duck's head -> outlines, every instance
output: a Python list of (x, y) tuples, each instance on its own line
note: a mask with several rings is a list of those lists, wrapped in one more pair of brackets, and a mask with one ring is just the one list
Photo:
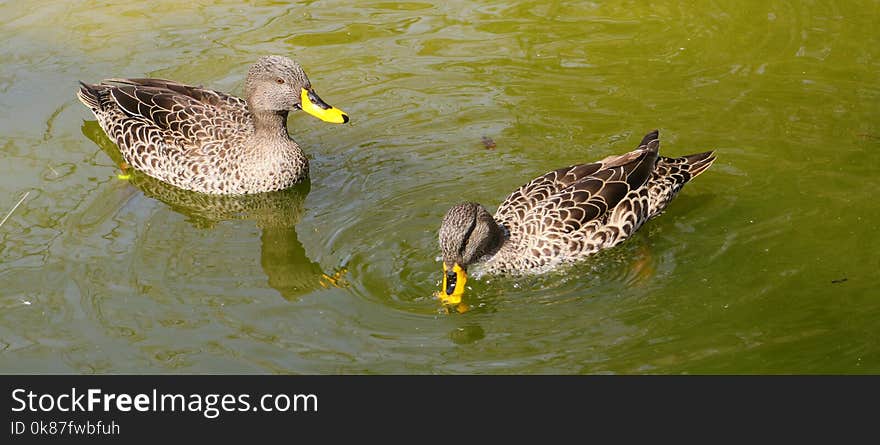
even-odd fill
[(480, 261), (483, 257), (495, 253), (503, 241), (504, 233), (487, 210), (477, 203), (467, 202), (451, 207), (444, 216), (439, 233), (439, 242), (442, 254), (443, 272), (442, 288), (439, 294), (440, 300), (447, 304), (459, 304), (464, 291), (467, 278), (467, 267)]
[(264, 111), (276, 112), (294, 109), (300, 109), (324, 121), (334, 123), (345, 123), (349, 121), (347, 114), (340, 110), (327, 104), (316, 94), (300, 64), (295, 61), (283, 56), (272, 55), (262, 57), (249, 69), (245, 85), (245, 93), (250, 109), (255, 112)]

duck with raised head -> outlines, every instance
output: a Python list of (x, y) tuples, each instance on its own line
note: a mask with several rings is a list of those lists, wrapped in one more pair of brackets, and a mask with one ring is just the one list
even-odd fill
[(654, 130), (645, 136), (637, 149), (627, 153), (608, 157), (597, 162), (566, 167), (549, 172), (518, 188), (503, 201), (493, 216), (481, 204), (470, 202), (461, 203), (449, 209), (443, 218), (439, 232), (439, 243), (442, 255), (443, 277), (439, 298), (446, 304), (459, 304), (464, 292), (468, 267), (479, 263), (484, 274), (533, 274), (547, 272), (561, 264), (578, 261), (602, 249), (613, 247), (628, 238), (648, 220), (659, 215), (688, 182), (709, 168), (715, 160), (714, 150), (670, 159), (659, 155), (659, 130)]
[(285, 189), (308, 178), (308, 158), (288, 133), (287, 118), (290, 110), (300, 109), (326, 122), (345, 123), (349, 121), (347, 114), (325, 103), (316, 93), (300, 64), (286, 57), (273, 55), (261, 57), (250, 67), (245, 82), (244, 99), (218, 91), (168, 80), (151, 78), (108, 79), (96, 84), (82, 83), (77, 95), (80, 101), (94, 113), (100, 126), (118, 146), (127, 164), (148, 175), (183, 189), (212, 194), (251, 194)]

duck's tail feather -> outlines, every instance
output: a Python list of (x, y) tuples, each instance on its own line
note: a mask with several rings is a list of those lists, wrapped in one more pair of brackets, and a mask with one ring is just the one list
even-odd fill
[(95, 85), (91, 85), (80, 81), (80, 88), (77, 94), (78, 99), (86, 106), (94, 111), (100, 111), (101, 109), (99, 94), (100, 90)]
[(676, 197), (684, 185), (710, 167), (716, 158), (714, 150), (675, 158), (659, 157), (651, 178), (648, 183), (649, 201), (649, 217), (657, 216), (662, 212), (672, 199)]
[(645, 135), (642, 140), (639, 146), (646, 146), (651, 142), (655, 140), (658, 140), (658, 145), (659, 143), (659, 129), (654, 129)]
[(716, 156), (714, 150), (700, 153), (683, 156), (682, 158), (685, 159), (685, 163), (688, 167), (687, 171), (690, 175), (691, 180), (703, 172), (711, 166), (715, 160)]

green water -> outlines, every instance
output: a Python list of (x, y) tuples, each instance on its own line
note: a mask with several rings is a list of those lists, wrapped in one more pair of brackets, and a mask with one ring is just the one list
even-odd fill
[[(880, 206), (876, 198), (880, 152), (880, 1), (794, 2), (548, 2), (544, 1), (344, 2), (141, 2), (125, 0), (99, 6), (89, 1), (0, 3), (0, 218), (26, 197), (0, 229), (0, 373), (880, 373)], [(327, 125), (301, 113), (291, 113), (290, 131), (311, 157), (311, 186), (249, 199), (222, 199), (178, 192), (142, 176), (120, 181), (115, 148), (74, 95), (80, 79), (91, 82), (110, 77), (164, 77), (241, 94), (244, 73), (257, 56), (282, 53), (300, 60), (322, 98), (350, 113), (350, 125)], [(630, 150), (652, 128), (660, 128), (663, 154), (675, 156), (716, 148), (719, 161), (686, 188), (661, 217), (648, 223), (628, 242), (574, 267), (538, 278), (471, 280), (466, 314), (445, 314), (432, 296), (441, 278), (436, 233), (446, 208), (468, 199), (494, 209), (513, 188), (551, 169)]]

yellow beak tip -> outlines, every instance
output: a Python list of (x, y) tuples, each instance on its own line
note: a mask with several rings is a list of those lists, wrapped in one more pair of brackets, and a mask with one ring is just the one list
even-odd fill
[(347, 114), (338, 108), (332, 107), (324, 103), (316, 96), (317, 104), (310, 99), (308, 90), (302, 88), (301, 97), (301, 103), (300, 108), (307, 113), (323, 121), (331, 123), (345, 123), (349, 122), (349, 118)]
[(439, 292), (438, 297), (443, 304), (448, 305), (455, 305), (460, 304), (462, 300), (461, 295), (452, 294), (452, 295), (447, 294), (444, 292)]
[[(441, 290), (436, 294), (443, 304), (448, 305), (459, 305), (462, 301), (462, 296), (465, 291), (465, 284), (467, 280), (467, 276), (464, 270), (459, 264), (455, 263), (452, 268), (455, 273), (455, 277), (451, 278), (448, 277), (449, 269), (444, 261), (443, 266), (444, 277), (443, 277)], [(447, 292), (450, 288), (449, 283), (450, 278), (455, 280), (452, 284), (453, 289), (451, 293)]]

